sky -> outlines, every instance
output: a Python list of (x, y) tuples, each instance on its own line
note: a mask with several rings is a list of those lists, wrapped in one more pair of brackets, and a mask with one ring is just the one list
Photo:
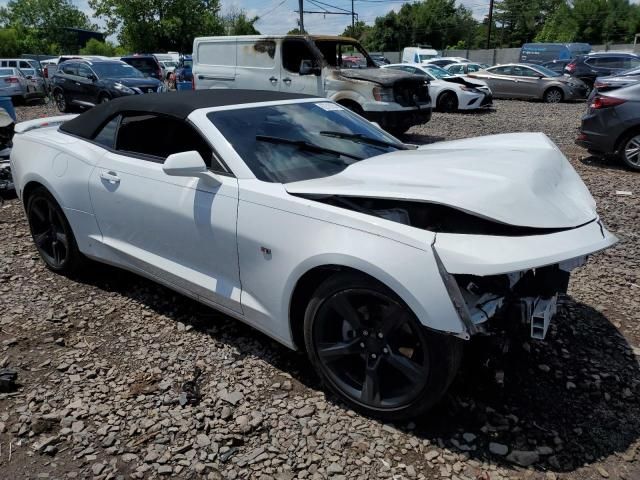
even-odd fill
[[(256, 23), (256, 27), (262, 34), (283, 34), (296, 27), (298, 15), (295, 11), (298, 7), (298, 0), (221, 0), (223, 13), (232, 10), (245, 10), (249, 17), (259, 16), (260, 20)], [(340, 34), (351, 22), (351, 14), (341, 15), (304, 14), (305, 29), (310, 33), (317, 34)], [(354, 7), (359, 19), (364, 21), (368, 24), (372, 24), (376, 17), (383, 15), (391, 10), (398, 10), (405, 1), (401, 0), (354, 0)], [(458, 0), (457, 4), (462, 4), (471, 9), (475, 17), (479, 19), (483, 18), (488, 12), (489, 0)], [(93, 18), (93, 13), (86, 0), (70, 0), (73, 4), (83, 11), (99, 26), (105, 24), (99, 19)], [(351, 12), (351, 0), (316, 0), (319, 2), (335, 6)], [(322, 10), (321, 6), (313, 5), (310, 0), (304, 0), (304, 10)], [(0, 6), (5, 5), (9, 0), (0, 0)], [(339, 11), (335, 8), (324, 7), (331, 11)]]

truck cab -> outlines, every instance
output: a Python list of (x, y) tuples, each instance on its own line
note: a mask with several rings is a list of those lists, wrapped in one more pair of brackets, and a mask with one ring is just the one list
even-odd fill
[[(431, 102), (428, 91), (428, 83), (422, 78), (403, 72), (380, 69), (362, 46), (355, 40), (347, 37), (329, 36), (286, 35), (276, 36), (201, 37), (194, 40), (193, 53), (193, 72), (195, 89), (225, 88), (280, 91), (326, 97), (379, 124), (390, 132), (397, 134), (403, 133), (411, 126), (427, 122), (431, 116)], [(353, 57), (359, 58), (358, 68), (353, 68)]]

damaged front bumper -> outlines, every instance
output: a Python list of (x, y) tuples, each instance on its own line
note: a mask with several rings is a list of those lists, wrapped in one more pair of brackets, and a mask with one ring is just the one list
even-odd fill
[(506, 237), (450, 234), (437, 234), (433, 249), (440, 272), (452, 302), (466, 331), (460, 336), (467, 339), (474, 334), (485, 332), (487, 322), (495, 317), (502, 316), (519, 319), (530, 327), (532, 338), (544, 339), (549, 325), (555, 314), (559, 295), (566, 293), (571, 271), (585, 264), (589, 255), (614, 245), (617, 241), (616, 237), (608, 232), (598, 220), (581, 227), (552, 234), (520, 237)]

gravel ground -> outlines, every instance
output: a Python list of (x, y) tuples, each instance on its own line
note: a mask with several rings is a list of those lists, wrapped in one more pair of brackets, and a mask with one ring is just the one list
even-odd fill
[[(640, 175), (623, 170), (614, 163), (592, 159), (572, 142), (585, 104), (548, 105), (514, 101), (496, 101), (496, 111), (476, 114), (436, 114), (428, 125), (414, 128), (406, 138), (417, 143), (511, 131), (543, 131), (558, 143), (590, 188), (606, 224), (622, 240), (616, 247), (595, 256), (572, 277), (569, 299), (543, 342), (520, 339), (507, 351), (484, 341), (470, 344), (460, 375), (445, 400), (426, 417), (410, 424), (388, 425), (357, 415), (324, 393), (304, 357), (241, 324), (140, 277), (99, 265), (81, 278), (71, 279), (51, 274), (39, 260), (17, 199), (9, 200), (0, 210), (0, 365), (17, 368), (21, 387), (16, 393), (0, 394), (0, 469), (2, 478), (182, 478), (339, 479), (410, 478), (466, 480), (529, 479), (640, 479), (640, 368), (640, 320), (639, 215)], [(200, 369), (201, 403), (181, 406), (181, 386), (192, 377)], [(51, 106), (19, 107), (20, 120), (57, 113)], [(632, 191), (632, 196), (616, 195), (619, 190)]]

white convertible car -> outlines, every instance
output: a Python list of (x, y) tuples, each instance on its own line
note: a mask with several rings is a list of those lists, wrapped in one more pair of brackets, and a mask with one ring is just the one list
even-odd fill
[(587, 255), (613, 245), (617, 239), (602, 226), (589, 191), (557, 147), (541, 133), (513, 134), (439, 143), (418, 148), (405, 145), (361, 117), (323, 98), (262, 91), (212, 90), (126, 97), (99, 106), (83, 114), (24, 122), (17, 126), (11, 161), (18, 194), (23, 203), (36, 247), (49, 269), (63, 274), (77, 270), (88, 258), (137, 272), (242, 320), (290, 347), (305, 350), (327, 386), (350, 405), (370, 415), (393, 419), (419, 415), (441, 398), (457, 371), (464, 341), (501, 321), (524, 322), (534, 338), (543, 338), (555, 313), (557, 294), (566, 291), (570, 271), (584, 263)]

